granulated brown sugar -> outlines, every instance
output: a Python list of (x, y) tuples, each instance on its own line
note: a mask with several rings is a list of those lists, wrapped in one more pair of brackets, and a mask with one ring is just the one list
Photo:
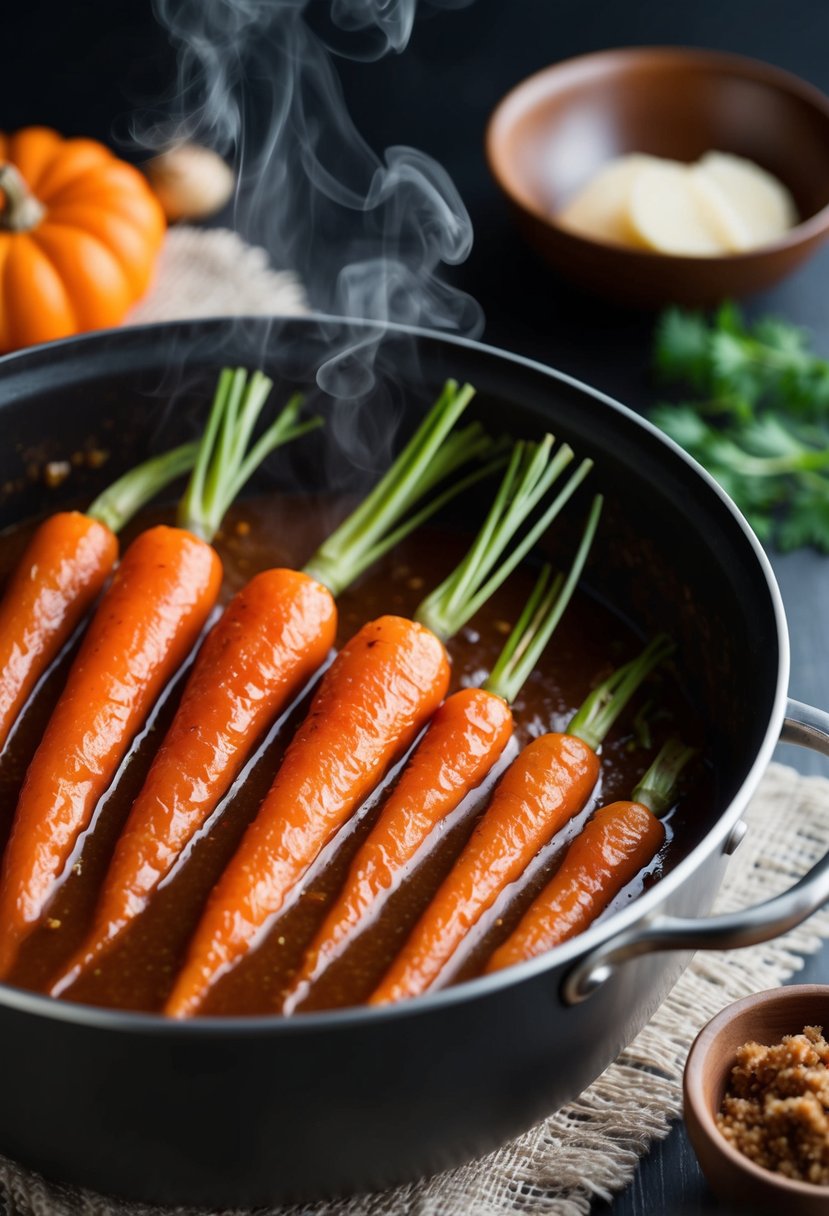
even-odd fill
[(756, 1164), (794, 1179), (820, 1185), (829, 1185), (829, 1046), (820, 1027), (808, 1026), (801, 1034), (785, 1036), (781, 1043), (771, 1046), (750, 1042), (739, 1048), (717, 1121), (722, 1133), (734, 1147)]

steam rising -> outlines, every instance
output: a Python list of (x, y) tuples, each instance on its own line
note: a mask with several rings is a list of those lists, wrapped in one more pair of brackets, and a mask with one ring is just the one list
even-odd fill
[[(307, 21), (310, 0), (155, 0), (156, 12), (178, 51), (178, 85), (171, 116), (136, 128), (135, 137), (146, 146), (159, 147), (186, 137), (214, 146), (236, 164), (239, 176), (234, 215), (235, 226), (249, 239), (267, 247), (276, 266), (294, 269), (303, 277), (314, 307), (353, 318), (398, 322), (478, 336), (484, 324), (478, 303), (438, 277), (439, 267), (464, 261), (473, 243), (470, 218), (447, 173), (427, 155), (409, 147), (390, 147), (381, 160), (362, 138), (347, 113), (332, 56), (332, 38), (315, 33)], [(335, 52), (365, 59), (405, 48), (414, 23), (417, 0), (328, 0), (330, 29), (340, 31)], [(321, 387), (335, 395), (351, 395), (370, 387), (382, 327), (369, 339), (363, 330), (317, 374)], [(470, 0), (432, 0), (432, 8), (458, 8)]]

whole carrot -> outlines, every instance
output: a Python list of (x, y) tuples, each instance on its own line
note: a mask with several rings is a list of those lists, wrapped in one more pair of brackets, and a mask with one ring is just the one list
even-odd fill
[(548, 590), (549, 567), (545, 567), (488, 680), (482, 688), (466, 688), (452, 694), (435, 714), (368, 835), (356, 853), (342, 889), (308, 949), (295, 978), (283, 1001), (282, 1012), (289, 1015), (304, 999), (312, 985), (377, 914), (421, 857), (436, 828), (489, 773), (511, 736), (513, 724), (510, 706), (548, 643), (572, 595), (590, 549), (602, 505), (601, 497), (595, 498), (586, 529), (566, 582), (559, 577)]
[(384, 1004), (420, 994), (435, 984), (461, 943), (508, 885), (517, 880), (540, 849), (585, 805), (599, 774), (598, 748), (605, 734), (641, 681), (672, 649), (663, 637), (655, 639), (636, 660), (622, 668), (589, 696), (564, 733), (548, 733), (533, 740), (506, 771), (479, 823), (456, 862), (368, 1003)]
[[(0, 974), (7, 974), (21, 941), (39, 921), (84, 829), (129, 744), (169, 678), (191, 650), (219, 591), (222, 567), (212, 548), (176, 529), (161, 527), (142, 532), (129, 548), (92, 623), (26, 776), (4, 860), (0, 890)], [(152, 619), (145, 608), (149, 598), (153, 605)]]
[(588, 928), (622, 888), (653, 860), (664, 842), (665, 832), (659, 817), (672, 805), (679, 772), (695, 752), (673, 740), (665, 745), (634, 792), (632, 800), (615, 802), (598, 810), (569, 847), (555, 875), (530, 906), (513, 932), (492, 955), (485, 970), (491, 972), (537, 956)]
[[(318, 569), (319, 576), (283, 569), (263, 571), (236, 595), (201, 647), (177, 712), (119, 838), (87, 940), (52, 983), (52, 995), (58, 995), (115, 943), (142, 912), (197, 832), (202, 829), (267, 727), (325, 659), (335, 640), (337, 617), (333, 594), (320, 578), (339, 591), (381, 554), (446, 502), (501, 462), (495, 446), (478, 424), (453, 430), (473, 391), (450, 382), (380, 484), (314, 555), (305, 570)], [(462, 465), (488, 457), (492, 459), (436, 497), (428, 498), (435, 485), (455, 475)]]
[(289, 1015), (303, 1001), (310, 988), (378, 912), (409, 871), (435, 827), (457, 807), (468, 792), (483, 781), (512, 735), (512, 716), (508, 703), (477, 688), (460, 690), (449, 697), (437, 711), (365, 842), (361, 845), (351, 865), (344, 886), (307, 951), (296, 976), (283, 1001), (282, 1012)]
[[(442, 639), (450, 635), (424, 627), (426, 623), (387, 616), (363, 626), (344, 648), (323, 679), (307, 719), (290, 744), (272, 786), (237, 851), (210, 896), (187, 957), (164, 1011), (181, 1018), (197, 1013), (213, 985), (254, 947), (326, 843), (360, 805), (395, 757), (403, 752), (436, 710), (448, 687), (449, 667)], [(441, 597), (428, 596), (416, 615), (438, 603), (442, 609), (441, 625), (459, 629), (508, 573), (559, 509), (590, 469), (589, 462), (582, 466), (526, 536), (511, 550), (511, 541), (573, 455), (568, 447), (554, 453), (550, 436), (540, 445), (517, 444), (492, 508), (472, 547), (458, 568), (463, 588), (450, 577), (453, 600), (448, 608)], [(493, 570), (507, 549), (510, 553), (497, 572)]]
[[(180, 528), (158, 527), (143, 532), (127, 549), (112, 584), (100, 602), (43, 737), (25, 777), (0, 875), (0, 977), (9, 974), (21, 943), (42, 918), (104, 791), (110, 784), (129, 745), (163, 689), (195, 643), (218, 596), (222, 575), (220, 559), (208, 541), (240, 483), (240, 471), (255, 467), (241, 448), (227, 455), (236, 438), (227, 421), (250, 423), (253, 410), (245, 393), (246, 373), (229, 373), (222, 377), (180, 513)], [(263, 453), (307, 427), (296, 425), (296, 402), (255, 448)], [(271, 383), (255, 376), (249, 388), (261, 409)]]
[(153, 458), (119, 479), (84, 512), (72, 511), (55, 513), (38, 526), (9, 580), (0, 604), (0, 751), (4, 745), (34, 687), (91, 608), (115, 565), (118, 553), (117, 531), (147, 502), (173, 480), (193, 467), (197, 446), (194, 442)]
[(408, 746), (442, 700), (449, 682), (449, 666), (442, 645), (428, 630), (402, 618), (391, 616), (378, 619), (344, 646), (326, 676), (308, 715), (290, 745), (272, 787), (231, 862), (211, 894), (189, 956), (166, 1010), (179, 1018), (195, 1012), (213, 981), (231, 968), (252, 948), (268, 919), (278, 913), (286, 897), (349, 814), (370, 793), (398, 752)]

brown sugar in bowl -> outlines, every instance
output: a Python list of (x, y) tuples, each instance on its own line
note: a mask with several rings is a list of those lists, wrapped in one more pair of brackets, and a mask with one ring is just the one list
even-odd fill
[[(829, 233), (829, 98), (816, 88), (777, 67), (739, 56), (695, 49), (649, 47), (610, 50), (571, 59), (542, 70), (515, 87), (498, 105), (487, 128), (486, 149), (490, 170), (507, 197), (527, 239), (557, 271), (590, 292), (630, 304), (653, 307), (669, 303), (704, 306), (764, 289), (788, 274), (817, 250)], [(738, 254), (701, 257), (679, 256), (614, 245), (580, 236), (557, 223), (556, 212), (609, 161), (627, 153), (638, 152), (692, 162), (713, 149), (748, 158), (778, 177), (793, 194), (801, 221), (776, 241)]]
[(730, 1145), (716, 1124), (716, 1119), (739, 1046), (752, 1040), (768, 1046), (780, 1042), (785, 1034), (799, 1034), (807, 1025), (818, 1025), (829, 1031), (829, 985), (796, 985), (761, 992), (731, 1004), (705, 1026), (695, 1040), (688, 1057), (684, 1078), (684, 1114), (689, 1137), (710, 1187), (719, 1197), (739, 1210), (756, 1213), (788, 1211), (801, 1216), (827, 1216), (829, 1212), (829, 1187), (797, 1181), (760, 1167)]

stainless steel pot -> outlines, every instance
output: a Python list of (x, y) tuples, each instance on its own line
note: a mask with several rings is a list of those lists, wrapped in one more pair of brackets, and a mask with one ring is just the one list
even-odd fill
[[(214, 1207), (248, 1205), (374, 1189), (434, 1171), (487, 1151), (580, 1092), (642, 1028), (698, 948), (739, 946), (767, 939), (798, 923), (829, 898), (829, 861), (825, 859), (786, 895), (733, 917), (704, 918), (743, 830), (741, 815), (780, 737), (829, 753), (829, 715), (786, 700), (788, 645), (782, 603), (768, 563), (753, 534), (717, 485), (677, 447), (624, 407), (546, 367), (470, 342), (392, 327), (380, 348), (380, 373), (390, 368), (406, 390), (404, 410), (413, 415), (447, 374), (471, 380), (479, 389), (476, 408), (485, 420), (531, 435), (550, 427), (594, 460), (608, 503), (590, 581), (645, 631), (666, 627), (676, 639), (686, 690), (707, 719), (715, 753), (716, 783), (710, 811), (680, 864), (637, 901), (541, 959), (395, 1007), (281, 1018), (204, 1019), (188, 1024), (61, 1003), (0, 984), (0, 1150), (47, 1175), (135, 1199)], [(14, 480), (28, 456), (61, 456), (87, 434), (102, 434), (124, 468), (149, 447), (177, 440), (221, 364), (262, 365), (282, 383), (309, 383), (331, 352), (356, 339), (370, 346), (378, 335), (372, 327), (325, 318), (202, 321), (118, 331), (22, 352), (0, 361), (1, 481)], [(296, 473), (303, 487), (317, 488), (349, 475), (342, 460), (321, 460), (314, 444), (296, 449)], [(0, 523), (46, 508), (43, 492), (29, 484), (5, 496)], [(88, 474), (90, 494), (103, 475)]]

